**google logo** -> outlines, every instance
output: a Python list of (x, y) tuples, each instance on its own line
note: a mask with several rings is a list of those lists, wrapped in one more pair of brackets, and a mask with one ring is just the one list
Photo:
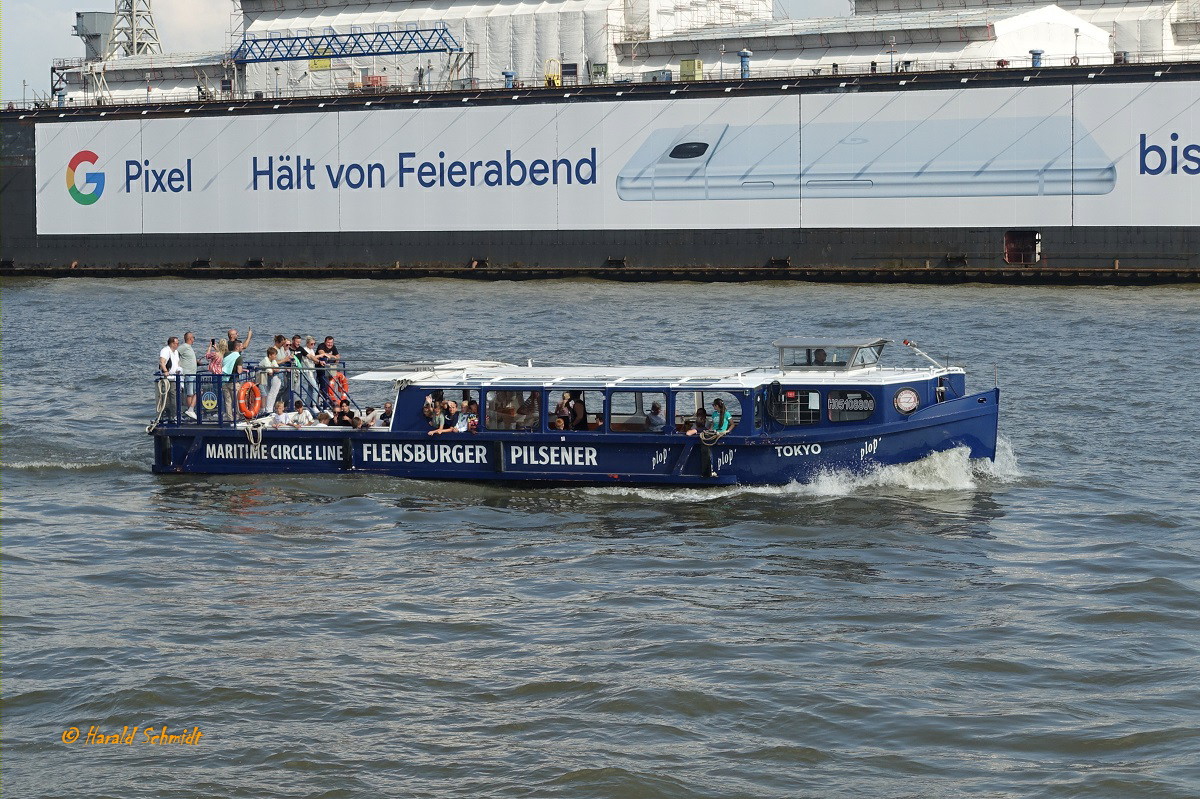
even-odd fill
[(101, 196), (104, 190), (105, 182), (105, 174), (101, 172), (84, 172), (85, 182), (85, 187), (92, 187), (91, 191), (87, 192), (81, 191), (76, 185), (76, 170), (82, 163), (95, 164), (98, 160), (98, 156), (90, 150), (84, 150), (75, 154), (68, 164), (66, 172), (66, 184), (71, 197), (78, 203), (82, 205), (89, 205), (95, 203)]

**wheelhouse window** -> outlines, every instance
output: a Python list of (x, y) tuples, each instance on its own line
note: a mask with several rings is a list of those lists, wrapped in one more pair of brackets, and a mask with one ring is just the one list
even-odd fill
[(605, 399), (603, 390), (564, 389), (551, 395), (547, 420), (551, 432), (558, 430), (573, 432), (603, 432), (603, 422), (605, 415)]
[(789, 426), (813, 424), (820, 420), (820, 393), (816, 390), (781, 387), (773, 387), (767, 394), (768, 414), (779, 423)]
[(484, 427), (489, 430), (526, 431), (541, 430), (541, 392), (536, 390), (488, 390), (485, 397)]
[(862, 421), (868, 419), (874, 414), (875, 406), (875, 400), (872, 394), (865, 390), (834, 390), (828, 392), (827, 398), (828, 414), (830, 421), (839, 422)]
[(742, 414), (742, 405), (739, 397), (727, 391), (676, 391), (675, 396), (675, 431), (685, 433), (689, 431), (701, 432), (712, 428), (714, 411), (713, 401), (718, 400), (724, 403), (726, 410), (731, 414), (730, 430), (736, 428), (740, 422)]
[(809, 367), (813, 368), (828, 367), (845, 367), (850, 363), (856, 352), (856, 347), (840, 347), (831, 345), (822, 347), (780, 347), (781, 367)]
[(613, 391), (610, 398), (609, 431), (614, 432), (639, 432), (660, 434), (666, 432), (667, 422), (665, 414), (667, 405), (665, 392), (621, 391)]

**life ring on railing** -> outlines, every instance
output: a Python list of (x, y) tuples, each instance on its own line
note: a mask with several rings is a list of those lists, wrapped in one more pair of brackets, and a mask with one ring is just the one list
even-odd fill
[(335, 405), (339, 403), (342, 399), (348, 398), (349, 387), (347, 378), (343, 372), (334, 372), (329, 378), (327, 393), (331, 402)]
[(250, 419), (256, 418), (262, 410), (263, 399), (261, 391), (255, 382), (248, 381), (241, 384), (237, 392), (237, 398), (238, 408), (245, 418)]
[(1070, 59), (1071, 66), (1077, 66), (1080, 64), (1080, 60), (1078, 56), (1072, 56)]

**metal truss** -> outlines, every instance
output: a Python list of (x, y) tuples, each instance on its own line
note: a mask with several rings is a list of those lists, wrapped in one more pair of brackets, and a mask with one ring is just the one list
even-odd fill
[(269, 62), (442, 52), (462, 52), (463, 48), (448, 30), (445, 23), (438, 23), (432, 28), (407, 28), (403, 30), (263, 38), (246, 36), (231, 55), (236, 63)]

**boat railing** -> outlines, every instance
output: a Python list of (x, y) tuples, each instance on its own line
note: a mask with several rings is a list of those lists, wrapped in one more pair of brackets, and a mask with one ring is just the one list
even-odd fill
[[(156, 425), (174, 426), (193, 425), (233, 427), (240, 423), (272, 414), (274, 402), (283, 401), (286, 412), (293, 412), (298, 400), (315, 417), (321, 411), (334, 412), (334, 396), (346, 396), (355, 411), (362, 410), (352, 393), (340, 391), (338, 375), (345, 380), (346, 366), (344, 362), (330, 367), (298, 367), (292, 364), (281, 364), (276, 374), (268, 375), (265, 368), (248, 365), (240, 375), (215, 374), (201, 368), (193, 375), (155, 373)], [(242, 409), (239, 395), (246, 383), (257, 385), (260, 403), (257, 413), (248, 417)], [(248, 401), (247, 409), (253, 409)]]

